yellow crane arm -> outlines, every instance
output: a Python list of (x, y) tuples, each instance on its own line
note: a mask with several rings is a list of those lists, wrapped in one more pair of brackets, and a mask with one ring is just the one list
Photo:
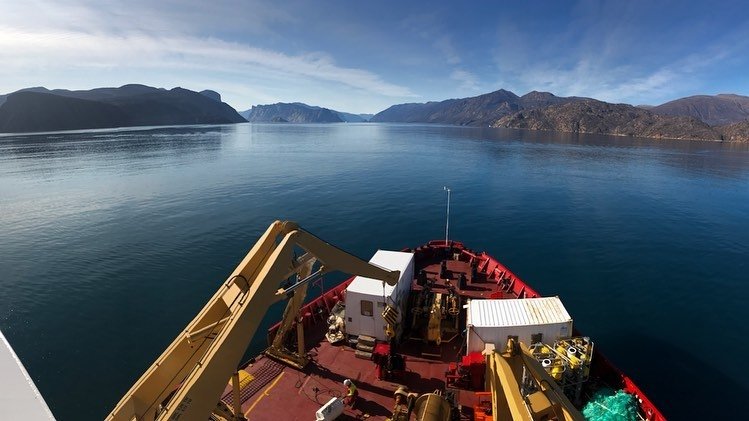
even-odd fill
[[(111, 420), (206, 420), (214, 409), (268, 308), (286, 294), (278, 290), (280, 283), (308, 266), (310, 259), (315, 258), (322, 264), (324, 273), (336, 270), (382, 280), (394, 286), (401, 274), (397, 271), (390, 271), (367, 262), (329, 244), (303, 230), (296, 223), (275, 220), (206, 305), (123, 397), (106, 419)], [(298, 260), (294, 258), (295, 245), (308, 252)]]
[[(496, 350), (487, 355), (486, 380), (492, 393), (492, 402), (494, 419), (505, 419), (517, 421), (533, 421), (537, 419), (554, 419), (562, 421), (584, 421), (583, 416), (568, 399), (552, 377), (545, 370), (523, 343), (518, 342), (514, 339), (509, 339), (505, 350), (501, 352)], [(538, 390), (525, 396), (521, 391), (521, 385), (524, 373), (534, 379)]]

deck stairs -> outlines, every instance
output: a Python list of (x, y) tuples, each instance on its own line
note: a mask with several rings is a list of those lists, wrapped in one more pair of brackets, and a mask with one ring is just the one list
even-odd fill
[(356, 347), (355, 356), (360, 359), (371, 360), (374, 349), (376, 343), (376, 339), (372, 337), (364, 335), (360, 335), (357, 340)]

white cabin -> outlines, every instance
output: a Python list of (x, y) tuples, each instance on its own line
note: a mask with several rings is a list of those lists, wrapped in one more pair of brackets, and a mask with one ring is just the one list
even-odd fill
[[(401, 272), (398, 283), (394, 286), (388, 285), (379, 280), (358, 276), (347, 286), (346, 299), (346, 333), (350, 335), (363, 335), (370, 336), (382, 341), (387, 339), (385, 332), (386, 324), (382, 316), (386, 302), (399, 309), (401, 320), (406, 309), (409, 292), (414, 275), (414, 253), (378, 250), (369, 262), (390, 270), (397, 270)], [(396, 335), (400, 335), (402, 329), (399, 325)]]
[(529, 346), (535, 342), (534, 338), (548, 344), (553, 344), (555, 340), (568, 338), (572, 335), (573, 321), (559, 297), (549, 297), (518, 299), (479, 299), (470, 301), (467, 313), (467, 352), (482, 352), (487, 344), (493, 344), (496, 349), (504, 349), (509, 336), (517, 336), (518, 340)]

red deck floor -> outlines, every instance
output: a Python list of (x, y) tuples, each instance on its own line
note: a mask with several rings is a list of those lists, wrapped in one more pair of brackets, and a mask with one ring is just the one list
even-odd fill
[[(398, 383), (377, 380), (374, 362), (356, 358), (353, 349), (347, 346), (332, 345), (327, 342), (322, 342), (312, 351), (313, 361), (302, 371), (287, 366), (258, 393), (243, 404), (243, 411), (248, 420), (313, 420), (315, 412), (331, 398), (345, 396), (345, 388), (342, 383), (345, 378), (352, 379), (358, 388), (359, 396), (354, 409), (347, 408), (340, 419), (360, 419), (383, 420), (391, 415), (394, 402), (393, 393), (401, 384), (407, 386), (410, 390), (421, 394), (444, 388), (444, 375), (448, 363), (407, 355), (407, 371)], [(268, 358), (262, 357), (246, 370), (257, 378), (262, 377), (262, 372)], [(443, 352), (457, 351), (458, 344), (445, 344)]]
[[(309, 420), (314, 418), (315, 412), (331, 398), (345, 395), (344, 379), (349, 378), (358, 386), (359, 398), (353, 409), (347, 407), (341, 419), (360, 419), (383, 420), (391, 415), (394, 403), (393, 392), (401, 385), (407, 386), (411, 392), (422, 394), (445, 389), (445, 375), (449, 362), (456, 361), (463, 343), (460, 336), (440, 345), (441, 358), (426, 358), (421, 355), (423, 343), (417, 340), (404, 343), (399, 352), (406, 356), (407, 369), (402, 377), (393, 382), (377, 380), (374, 362), (356, 358), (354, 349), (345, 345), (333, 345), (324, 340), (320, 329), (312, 329), (313, 333), (308, 331), (308, 344), (315, 344), (310, 353), (312, 360), (303, 371), (284, 365), (278, 373), (279, 365), (267, 357), (261, 357), (244, 369), (254, 377), (249, 386), (255, 393), (245, 399), (244, 392), (242, 409), (248, 420)], [(483, 273), (472, 280), (469, 262), (452, 260), (447, 262), (448, 276), (454, 286), (461, 272), (468, 278), (467, 287), (459, 292), (472, 298), (486, 298), (499, 291), (496, 280), (490, 279)], [(429, 279), (436, 280), (432, 290), (439, 292), (447, 287), (445, 280), (439, 277), (440, 265), (438, 259), (433, 263), (423, 262), (419, 269), (424, 269)], [(473, 404), (473, 392), (458, 391), (458, 400), (469, 409)], [(230, 397), (230, 389), (227, 385), (226, 397)], [(421, 288), (414, 284), (413, 288), (417, 290)], [(428, 351), (434, 352), (434, 345)]]
[[(331, 398), (345, 395), (344, 378), (352, 379), (359, 390), (359, 399), (353, 409), (347, 407), (340, 420), (360, 419), (383, 420), (390, 416), (394, 405), (393, 392), (402, 384), (414, 392), (421, 394), (445, 389), (445, 376), (449, 363), (457, 360), (464, 340), (460, 335), (440, 345), (440, 358), (422, 357), (421, 348), (425, 346), (420, 340), (407, 340), (397, 351), (406, 356), (406, 373), (394, 382), (377, 380), (375, 362), (355, 358), (355, 350), (347, 345), (333, 345), (324, 340), (325, 319), (335, 301), (343, 298), (348, 281), (306, 305), (302, 312), (311, 361), (302, 371), (276, 362), (262, 355), (244, 369), (254, 377), (242, 391), (242, 411), (250, 421), (313, 420), (317, 410)], [(473, 299), (535, 297), (539, 295), (497, 261), (485, 254), (476, 254), (458, 244), (460, 259), (447, 261), (448, 276), (453, 287), (457, 286), (457, 279), (462, 272), (468, 281), (459, 294)], [(665, 419), (632, 381), (617, 370), (596, 351), (593, 370), (614, 387), (623, 387), (640, 398), (643, 412), (649, 413), (649, 419), (661, 421)], [(426, 271), (428, 278), (435, 281), (432, 289), (436, 292), (446, 288), (446, 281), (440, 278), (439, 242), (416, 249), (416, 275), (422, 268)], [(463, 419), (472, 419), (470, 412), (474, 402), (474, 392), (456, 390), (457, 400), (463, 407)], [(476, 279), (471, 278), (470, 260), (478, 262), (478, 271)], [(231, 388), (227, 385), (223, 401), (230, 401)], [(420, 290), (414, 279), (412, 290)], [(427, 349), (431, 354), (435, 347)]]

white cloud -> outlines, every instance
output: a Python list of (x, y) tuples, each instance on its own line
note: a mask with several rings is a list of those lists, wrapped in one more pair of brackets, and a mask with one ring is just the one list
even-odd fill
[(223, 31), (240, 30), (244, 33), (254, 33), (267, 35), (273, 32), (274, 25), (295, 23), (296, 18), (270, 0), (213, 0), (209, 2), (202, 0), (45, 0), (28, 0), (24, 1), (0, 0), (0, 25), (11, 25), (28, 30), (66, 30), (93, 33), (98, 32), (119, 33), (133, 31), (146, 31), (152, 33), (209, 33), (219, 28)]
[(452, 64), (453, 65), (461, 63), (461, 58), (453, 44), (451, 39), (448, 35), (444, 35), (436, 39), (433, 44), (443, 55), (448, 64)]
[(0, 27), (0, 60), (3, 64), (0, 74), (16, 73), (40, 67), (53, 71), (64, 69), (79, 69), (89, 72), (104, 68), (134, 68), (148, 70), (190, 69), (201, 70), (212, 70), (240, 75), (250, 72), (272, 74), (277, 78), (300, 78), (338, 83), (368, 93), (391, 97), (410, 97), (414, 94), (407, 88), (384, 81), (377, 74), (364, 70), (340, 66), (328, 55), (321, 53), (311, 53), (295, 56), (214, 38), (201, 38), (186, 36), (160, 36), (143, 33), (128, 33), (120, 35), (67, 32), (23, 32), (9, 28)]
[[(93, 80), (104, 71), (113, 75), (132, 74), (143, 75), (132, 82), (148, 83), (152, 80), (162, 80), (167, 73), (173, 76), (173, 84), (185, 86), (187, 80), (210, 88), (218, 79), (236, 87), (245, 79), (272, 81), (266, 88), (236, 89), (234, 93), (253, 91), (257, 100), (275, 98), (270, 92), (282, 85), (326, 84), (329, 88), (375, 99), (373, 103), (384, 102), (386, 98), (407, 98), (416, 96), (406, 87), (388, 82), (377, 74), (367, 70), (338, 64), (334, 58), (323, 52), (306, 52), (291, 54), (258, 47), (244, 41), (238, 42), (198, 33), (200, 28), (207, 28), (215, 20), (204, 2), (197, 2), (191, 7), (177, 7), (173, 13), (156, 13), (166, 7), (158, 2), (143, 3), (143, 10), (134, 5), (122, 5), (115, 2), (101, 4), (82, 0), (60, 4), (55, 2), (13, 3), (3, 7), (0, 27), (0, 92), (8, 92), (22, 87), (42, 85), (59, 80), (59, 75), (72, 73), (91, 76)], [(293, 19), (279, 13), (267, 19), (281, 21)], [(252, 21), (260, 18), (254, 14), (241, 13)], [(225, 2), (221, 16), (231, 16)], [(257, 14), (263, 16), (269, 14), (258, 9)], [(200, 22), (202, 12), (207, 22)], [(246, 6), (233, 4), (234, 8)], [(224, 75), (222, 80), (214, 75)], [(49, 87), (73, 87), (67, 85)], [(214, 76), (206, 78), (212, 72)]]
[(450, 74), (450, 78), (460, 83), (459, 88), (465, 91), (478, 92), (482, 90), (480, 86), (478, 77), (472, 73), (467, 71), (463, 69), (456, 69)]
[(696, 74), (713, 65), (729, 54), (722, 49), (712, 50), (700, 54), (696, 53), (684, 58), (680, 58), (659, 67), (649, 68), (635, 64), (625, 64), (615, 65), (597, 58), (582, 57), (572, 66), (557, 66), (547, 63), (526, 64), (522, 70), (506, 70), (504, 74), (516, 83), (527, 90), (533, 89), (546, 90), (559, 95), (568, 96), (586, 96), (610, 102), (642, 103), (647, 102), (655, 103), (681, 95), (694, 93)]
[(734, 28), (701, 45), (688, 45), (670, 42), (673, 34), (654, 40), (651, 35), (635, 31), (636, 9), (628, 3), (615, 3), (600, 5), (583, 2), (578, 8), (577, 19), (560, 28), (552, 34), (529, 33), (527, 28), (503, 21), (498, 28), (497, 45), (493, 52), (494, 60), (498, 71), (496, 77), (501, 86), (515, 91), (519, 94), (532, 90), (544, 90), (563, 96), (586, 96), (612, 102), (645, 103), (654, 104), (680, 96), (698, 93), (705, 74), (730, 57), (743, 56), (749, 43), (749, 26)]

